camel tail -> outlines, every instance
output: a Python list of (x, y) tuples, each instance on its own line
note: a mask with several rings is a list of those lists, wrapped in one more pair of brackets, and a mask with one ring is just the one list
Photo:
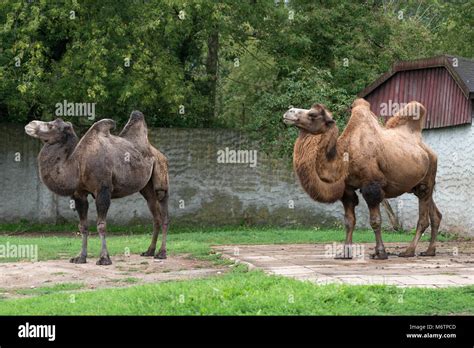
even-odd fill
[(423, 127), (426, 115), (426, 109), (420, 102), (412, 101), (405, 106), (401, 110), (388, 120), (384, 127), (389, 128), (396, 128), (405, 125), (409, 127), (412, 131), (421, 132)]

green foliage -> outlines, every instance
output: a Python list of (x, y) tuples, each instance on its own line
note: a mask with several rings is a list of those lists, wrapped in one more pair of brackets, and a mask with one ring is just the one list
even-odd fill
[(277, 82), (278, 68), (271, 55), (259, 50), (255, 47), (255, 43), (250, 42), (246, 50), (236, 54), (236, 57), (230, 56), (230, 60), (221, 62), (221, 69), (222, 79), (220, 87), (220, 104), (219, 121), (228, 126), (234, 128), (243, 128), (253, 117), (254, 105), (262, 99), (264, 93), (272, 89)]
[(265, 152), (281, 155), (289, 155), (297, 130), (293, 127), (288, 127), (283, 124), (282, 119), (283, 113), (292, 106), (309, 108), (315, 102), (325, 104), (333, 113), (340, 127), (345, 125), (346, 109), (354, 97), (348, 95), (344, 89), (335, 87), (331, 82), (333, 78), (330, 71), (313, 67), (308, 69), (300, 68), (292, 72), (271, 89), (268, 89), (257, 94), (257, 99), (249, 111), (250, 116), (240, 125), (243, 129), (248, 131), (263, 141)]
[[(326, 103), (338, 118), (339, 125), (344, 126), (345, 112), (356, 94), (397, 60), (421, 58), (438, 54), (451, 54), (474, 58), (473, 1), (408, 0), (392, 1), (324, 1), (302, 0), (281, 1), (143, 0), (124, 1), (32, 0), (0, 1), (0, 115), (2, 120), (24, 122), (33, 119), (51, 119), (55, 117), (55, 104), (63, 101), (96, 103), (97, 118), (111, 117), (123, 125), (133, 108), (145, 112), (149, 125), (169, 127), (229, 127), (248, 131), (263, 142), (267, 150), (278, 155), (289, 153), (294, 130), (285, 130), (278, 120), (288, 106), (306, 107), (316, 102)], [(88, 125), (93, 122), (84, 118), (74, 118), (73, 123)]]
[[(419, 1), (335, 1), (319, 2), (304, 0), (292, 0), (287, 8), (280, 2), (261, 24), (255, 24), (252, 35), (248, 37), (246, 43), (252, 50), (252, 57), (246, 56), (240, 67), (230, 70), (229, 79), (222, 79), (222, 116), (226, 124), (249, 132), (262, 141), (266, 151), (278, 156), (290, 153), (296, 132), (293, 128), (285, 129), (281, 122), (282, 115), (289, 105), (306, 108), (316, 102), (326, 104), (336, 117), (339, 128), (344, 127), (347, 117), (346, 111), (358, 92), (387, 70), (394, 61), (421, 58), (444, 53), (472, 57), (472, 27), (465, 20), (473, 17), (474, 8), (468, 5), (469, 1), (452, 4), (434, 2), (430, 3)], [(457, 43), (453, 47), (447, 39), (449, 35)]]
[[(7, 119), (23, 122), (32, 118), (50, 119), (54, 117), (55, 104), (63, 101), (96, 103), (96, 112), (99, 118), (110, 117), (122, 122), (126, 120), (131, 110), (137, 108), (146, 113), (150, 124), (158, 126), (206, 126), (208, 107), (200, 81), (207, 78), (199, 61), (208, 31), (206, 26), (211, 9), (211, 2), (197, 2), (182, 6), (185, 12), (184, 20), (179, 18), (178, 4), (160, 1), (107, 2), (105, 7), (101, 2), (67, 0), (63, 2), (42, 1), (23, 1), (3, 3), (0, 8), (0, 17), (5, 20), (1, 33), (2, 52), (0, 109)], [(185, 114), (179, 114), (180, 104), (184, 106)], [(20, 66), (15, 66), (16, 59), (20, 59)], [(125, 65), (128, 58), (131, 66)]]

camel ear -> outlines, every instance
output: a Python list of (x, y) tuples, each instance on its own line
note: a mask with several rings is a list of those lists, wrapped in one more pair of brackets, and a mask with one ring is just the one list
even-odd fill
[(335, 121), (334, 120), (329, 118), (330, 119), (325, 120), (326, 127), (327, 126), (329, 127), (335, 124)]
[(332, 113), (330, 112), (325, 108), (322, 109), (323, 115), (323, 119), (327, 126), (330, 126), (334, 124), (335, 122), (332, 117)]
[(324, 104), (316, 103), (312, 105), (312, 108), (318, 110), (323, 111), (327, 111), (327, 109)]
[(324, 104), (316, 103), (314, 104), (313, 104), (312, 108), (318, 111), (324, 116), (324, 115), (328, 115), (332, 117), (332, 115), (331, 113)]
[(332, 118), (332, 113), (326, 108), (324, 104), (321, 104), (317, 103), (313, 105), (312, 108), (318, 110), (321, 114), (325, 123), (328, 127), (333, 125), (335, 122)]
[(72, 123), (70, 122), (65, 122), (61, 124), (61, 131), (72, 129)]

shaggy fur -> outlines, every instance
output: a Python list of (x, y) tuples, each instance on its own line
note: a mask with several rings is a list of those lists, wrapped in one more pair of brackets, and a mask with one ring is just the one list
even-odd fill
[[(346, 244), (352, 244), (352, 234), (355, 224), (355, 216), (354, 209), (358, 202), (354, 197), (355, 191), (359, 188), (369, 207), (371, 224), (376, 235), (376, 251), (374, 257), (382, 259), (387, 258), (381, 235), (380, 202), (385, 198), (397, 197), (405, 193), (414, 193), (419, 197), (420, 211), (419, 222), (415, 238), (405, 252), (399, 256), (413, 256), (419, 239), (431, 220), (432, 239), (425, 255), (435, 255), (435, 242), (441, 216), (432, 198), (437, 166), (437, 155), (422, 141), (421, 132), (426, 112), (425, 108), (419, 103), (411, 102), (388, 122), (386, 127), (379, 124), (376, 117), (370, 110), (370, 105), (365, 99), (356, 99), (352, 105), (351, 117), (346, 127), (340, 136), (336, 126), (329, 120), (331, 113), (318, 103), (310, 109), (290, 109), (284, 116), (285, 123), (298, 127), (300, 132), (294, 147), (294, 168), (304, 190), (316, 201), (330, 203), (341, 199), (345, 210), (346, 232)], [(336, 155), (331, 155), (334, 150)]]
[(150, 144), (148, 140), (146, 123), (143, 114), (138, 111), (133, 111), (125, 127), (118, 137), (109, 132), (116, 127), (112, 119), (103, 119), (93, 124), (80, 141), (74, 131), (72, 124), (58, 119), (51, 122), (32, 121), (24, 128), (27, 134), (43, 141), (44, 145), (38, 157), (40, 176), (44, 184), (52, 191), (61, 196), (70, 196), (75, 201), (80, 220), (79, 228), (83, 236), (83, 247), (79, 256), (70, 260), (74, 263), (85, 263), (87, 255), (87, 241), (88, 231), (87, 212), (88, 208), (87, 197), (90, 193), (95, 198), (98, 215), (97, 224), (102, 243), (101, 255), (97, 264), (104, 265), (111, 264), (105, 241), (106, 217), (111, 199), (123, 197), (139, 192), (145, 197), (154, 219), (154, 232), (150, 247), (143, 255), (153, 255), (160, 226), (163, 232), (163, 242), (157, 257), (166, 258), (166, 238), (168, 222), (168, 165), (166, 157)]
[[(338, 131), (336, 126), (333, 126), (325, 135), (314, 135), (302, 130), (295, 144), (293, 162), (296, 173), (303, 188), (310, 196), (313, 199), (320, 202), (329, 203), (335, 202), (341, 198), (344, 192), (345, 186), (345, 180), (348, 173), (347, 167), (348, 162), (344, 162), (342, 154), (338, 154), (340, 147), (337, 147), (336, 141)], [(331, 152), (336, 152), (332, 156)]]

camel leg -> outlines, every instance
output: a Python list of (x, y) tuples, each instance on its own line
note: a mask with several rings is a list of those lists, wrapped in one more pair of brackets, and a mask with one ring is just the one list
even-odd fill
[(145, 256), (153, 256), (155, 253), (160, 227), (162, 231), (162, 244), (155, 258), (162, 259), (166, 259), (166, 242), (168, 225), (169, 221), (168, 214), (168, 198), (169, 196), (168, 191), (160, 190), (155, 191), (152, 181), (150, 181), (143, 190), (139, 191), (146, 200), (150, 211), (153, 217), (153, 236), (150, 245), (147, 250), (140, 255)]
[(99, 192), (96, 196), (97, 220), (97, 228), (101, 241), (101, 248), (100, 257), (96, 264), (99, 265), (111, 265), (112, 263), (107, 249), (106, 242), (106, 218), (109, 207), (110, 207), (111, 197), (110, 189), (106, 186), (102, 186)]
[(370, 217), (370, 225), (374, 231), (376, 240), (375, 253), (371, 257), (375, 259), (386, 259), (388, 258), (383, 242), (382, 237), (382, 233), (381, 229), (382, 225), (380, 209), (380, 204), (384, 198), (384, 193), (379, 183), (373, 182), (361, 188), (361, 192), (368, 205)]
[(419, 217), (417, 225), (415, 237), (414, 238), (405, 251), (399, 254), (400, 257), (414, 257), (415, 253), (416, 247), (423, 233), (429, 225), (429, 212), (431, 204), (431, 197), (424, 197), (419, 199)]
[(78, 264), (86, 263), (87, 255), (87, 243), (89, 231), (88, 230), (88, 220), (87, 222), (88, 204), (87, 195), (73, 198), (75, 203), (75, 208), (78, 213), (80, 221), (79, 225), (79, 229), (82, 235), (82, 247), (81, 251), (79, 255), (70, 259), (70, 262)]
[(382, 233), (381, 229), (382, 223), (381, 219), (380, 206), (376, 204), (376, 206), (369, 207), (370, 219), (370, 224), (375, 234), (376, 242), (375, 253), (371, 255), (372, 258), (377, 259), (387, 259), (388, 257), (387, 253), (386, 253), (382, 238)]
[(148, 207), (153, 217), (153, 232), (152, 239), (150, 245), (147, 250), (140, 255), (142, 256), (154, 256), (161, 223), (161, 217), (159, 209), (157, 202), (157, 198), (153, 187), (152, 180), (140, 192), (147, 202)]
[(334, 259), (352, 259), (352, 237), (354, 228), (356, 223), (355, 208), (358, 204), (358, 199), (357, 194), (353, 191), (346, 191), (342, 197), (342, 201), (344, 208), (345, 213), (344, 220), (346, 232), (346, 238), (342, 254), (337, 254)]
[(421, 252), (419, 256), (435, 256), (436, 254), (436, 239), (438, 232), (439, 227), (442, 217), (442, 216), (433, 200), (431, 200), (430, 210), (429, 212), (431, 231), (431, 236), (430, 243), (427, 250), (425, 252)]
[(167, 259), (166, 248), (166, 244), (168, 227), (169, 223), (168, 206), (169, 191), (160, 191), (164, 194), (159, 194), (159, 203), (161, 216), (162, 242), (159, 252), (156, 254), (155, 258), (162, 259)]

